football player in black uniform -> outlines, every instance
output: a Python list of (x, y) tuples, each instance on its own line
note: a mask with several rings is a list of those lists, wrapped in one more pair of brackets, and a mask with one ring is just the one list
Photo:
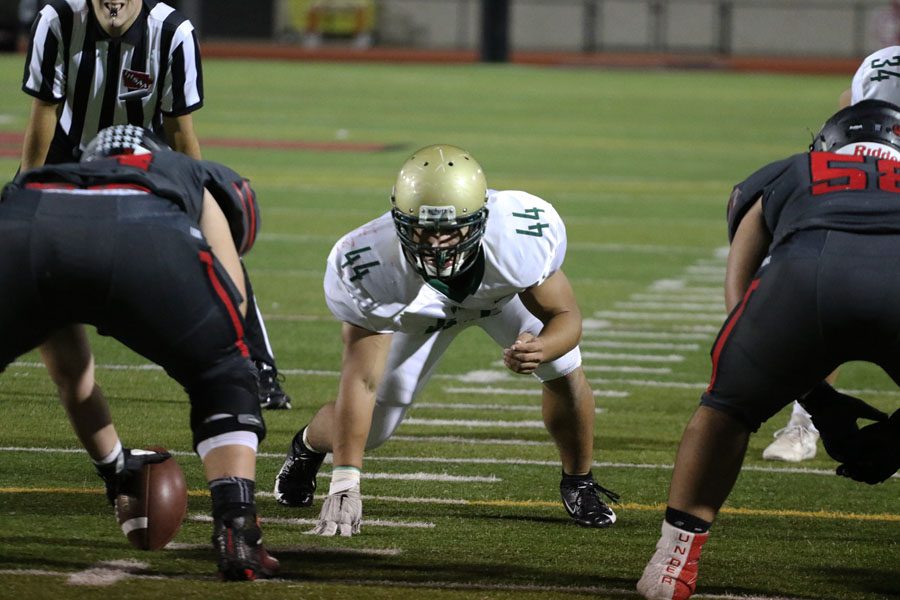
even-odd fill
[[(262, 548), (254, 501), (256, 449), (266, 432), (257, 397), (257, 374), (244, 339), (245, 283), (236, 248), (249, 248), (255, 234), (252, 192), (237, 174), (221, 165), (198, 161), (169, 149), (150, 132), (129, 124), (102, 130), (85, 151), (81, 163), (51, 165), (22, 173), (4, 188), (0, 208), (0, 280), (9, 282), (0, 298), (0, 370), (62, 328), (86, 322), (158, 364), (185, 388), (190, 400), (194, 448), (202, 460), (212, 496), (214, 524), (213, 544), (218, 554), (218, 570), (224, 579), (251, 579), (271, 573), (278, 565)], [(105, 482), (110, 500), (128, 485), (143, 463), (164, 460), (165, 456), (130, 451), (121, 445), (103, 395), (96, 386), (79, 401), (65, 404), (75, 430)], [(73, 358), (59, 351), (47, 354), (56, 365), (67, 365)], [(90, 378), (75, 372), (76, 377), (94, 382), (90, 363)]]
[[(900, 46), (893, 45), (879, 49), (862, 60), (851, 81), (851, 85), (839, 96), (839, 109), (866, 100), (881, 100), (900, 106), (900, 75), (895, 67), (900, 66)], [(762, 455), (763, 459), (797, 462), (814, 458), (816, 454), (816, 443), (819, 438), (819, 433), (809, 414), (800, 403), (794, 401), (788, 424), (774, 433), (775, 440), (765, 448)], [(729, 286), (726, 281), (726, 305), (729, 310), (738, 304), (745, 290)], [(835, 371), (825, 379), (830, 384), (834, 384), (839, 374)], [(745, 186), (753, 183), (751, 178), (740, 185)]]
[[(710, 384), (686, 429), (677, 454), (661, 538), (636, 587), (648, 599), (685, 600), (694, 592), (701, 549), (709, 534), (710, 525), (735, 483), (751, 433), (798, 396), (809, 411), (830, 454), (843, 463), (838, 473), (873, 483), (889, 478), (900, 466), (900, 411), (889, 420), (885, 414), (822, 383), (823, 378), (844, 362), (861, 359), (878, 365), (900, 384), (900, 312), (896, 300), (900, 292), (900, 108), (882, 101), (868, 100), (840, 111), (825, 123), (809, 151), (766, 166), (737, 187), (728, 205), (728, 229), (732, 239), (725, 278), (745, 292), (725, 322), (711, 350), (712, 371)], [(878, 421), (859, 430), (856, 422), (860, 416)]]

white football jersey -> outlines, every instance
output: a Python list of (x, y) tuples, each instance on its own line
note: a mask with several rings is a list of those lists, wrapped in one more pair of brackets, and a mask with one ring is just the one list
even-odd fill
[(328, 258), (324, 283), (327, 304), (336, 318), (369, 330), (384, 333), (400, 332), (423, 333), (470, 322), (496, 314), (515, 295), (542, 282), (562, 267), (566, 249), (566, 231), (558, 214), (548, 202), (526, 192), (489, 190), (487, 225), (482, 241), (483, 260), (469, 268), (476, 270), (468, 290), (447, 289), (441, 283), (427, 283), (404, 258), (390, 211), (342, 237), (333, 248)]

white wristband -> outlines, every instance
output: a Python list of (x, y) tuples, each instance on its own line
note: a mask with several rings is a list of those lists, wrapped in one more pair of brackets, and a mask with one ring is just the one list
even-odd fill
[(331, 481), (329, 491), (329, 495), (331, 495), (349, 490), (354, 487), (359, 485), (360, 481), (360, 469), (350, 466), (338, 466), (333, 468)]
[(123, 452), (123, 447), (120, 440), (118, 438), (114, 447), (110, 452), (110, 453), (101, 459), (93, 461), (95, 464), (103, 466), (104, 465), (108, 465), (114, 462), (118, 458), (119, 454)]

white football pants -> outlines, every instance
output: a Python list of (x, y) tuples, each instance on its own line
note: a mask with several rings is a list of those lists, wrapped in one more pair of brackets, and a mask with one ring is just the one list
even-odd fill
[[(421, 334), (393, 333), (384, 377), (377, 391), (372, 424), (366, 445), (367, 449), (376, 448), (389, 439), (403, 419), (416, 397), (429, 381), (443, 354), (458, 334), (469, 326), (478, 325), (502, 348), (509, 347), (522, 331), (538, 335), (544, 325), (525, 308), (518, 296), (511, 299), (501, 310), (499, 314), (459, 324), (449, 328)], [(543, 382), (556, 379), (567, 375), (581, 365), (581, 350), (576, 346), (573, 350), (553, 361), (540, 365), (533, 375)]]

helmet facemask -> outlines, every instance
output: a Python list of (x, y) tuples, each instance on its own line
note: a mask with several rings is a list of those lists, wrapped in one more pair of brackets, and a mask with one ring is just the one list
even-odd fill
[(477, 256), (484, 233), (488, 211), (485, 207), (465, 216), (457, 216), (455, 206), (428, 206), (422, 205), (417, 217), (410, 216), (397, 209), (392, 209), (392, 215), (403, 252), (406, 259), (420, 275), (426, 279), (450, 280), (460, 275), (473, 265)]
[(419, 149), (405, 162), (399, 173), (391, 195), (392, 216), (405, 258), (423, 278), (445, 281), (457, 277), (471, 267), (477, 258), (488, 214), (488, 189), (483, 171), (477, 161), (461, 148), (444, 144), (436, 144)]

